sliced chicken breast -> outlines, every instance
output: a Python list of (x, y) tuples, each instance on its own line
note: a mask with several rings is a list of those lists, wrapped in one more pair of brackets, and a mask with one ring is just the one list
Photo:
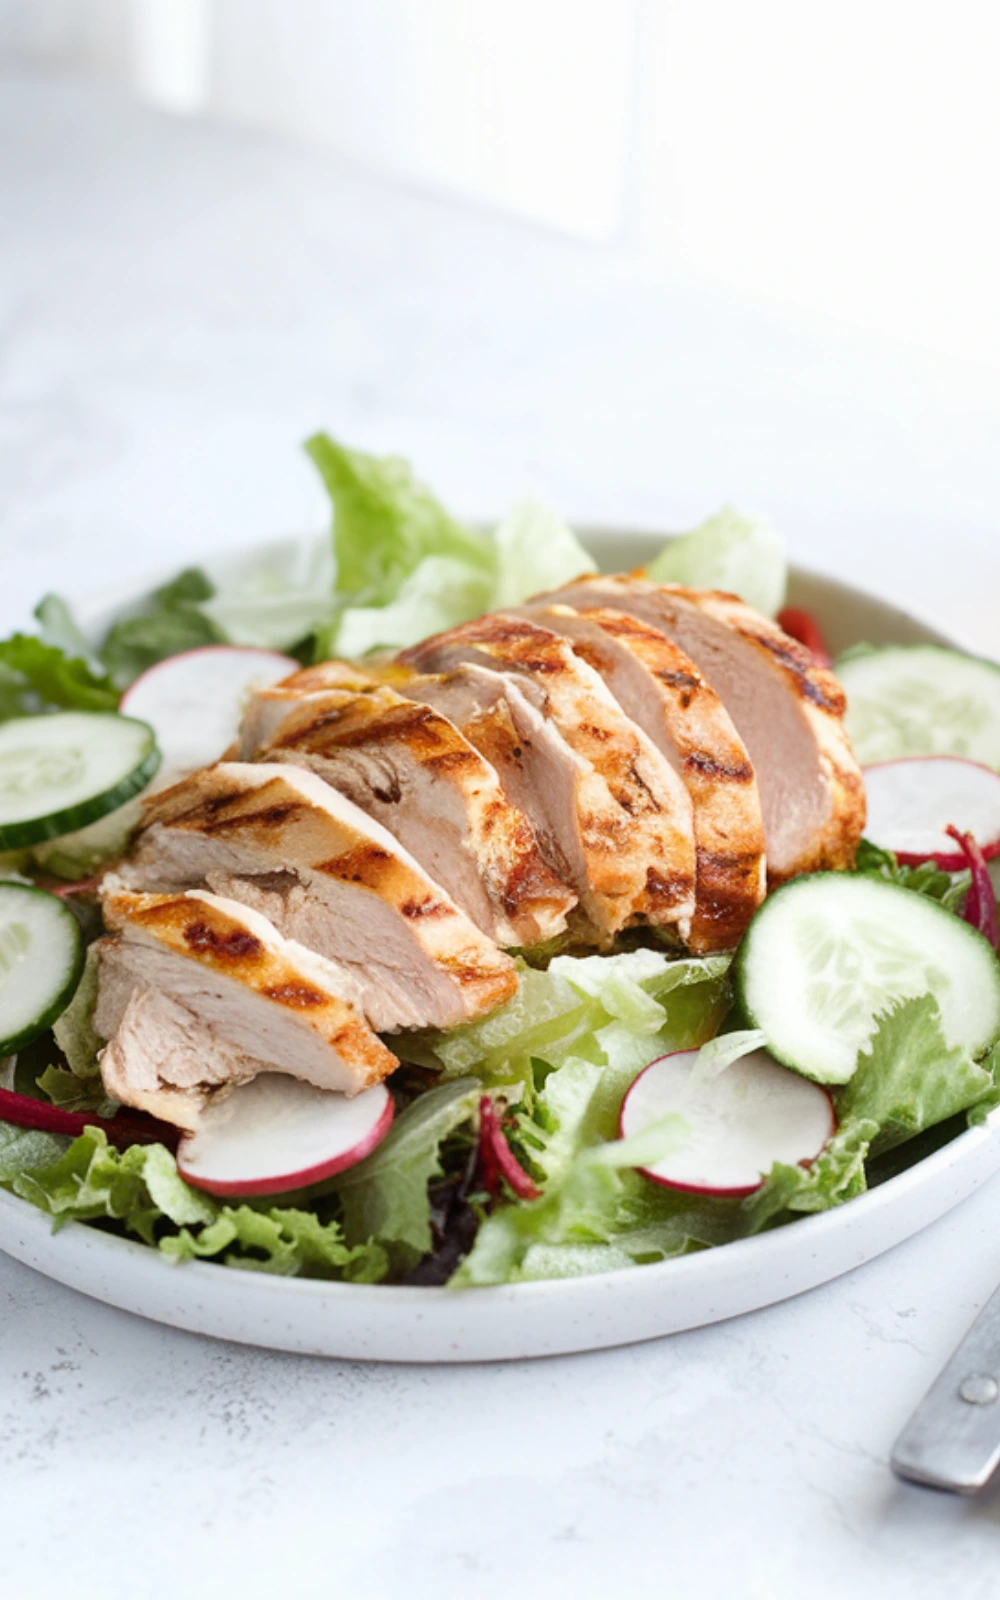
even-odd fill
[(354, 981), (354, 991), (370, 1024), (381, 1032), (402, 1028), (451, 1027), (494, 1009), (517, 992), (515, 964), (444, 894), (388, 831), (309, 770), (289, 765), (223, 763), (195, 774), (153, 800), (129, 861), (119, 869), (125, 886), (139, 891), (168, 892), (202, 886), (261, 911), (283, 935), (343, 965)]
[(748, 754), (719, 698), (689, 658), (660, 631), (618, 610), (597, 607), (586, 610), (541, 605), (526, 608), (526, 613), (570, 642), (575, 653), (599, 673), (626, 714), (643, 730), (680, 775), (691, 799), (696, 843), (696, 906), (689, 942), (693, 951), (708, 952), (734, 948), (764, 895), (766, 884), (763, 825), (759, 792)]
[(280, 935), (264, 917), (247, 907), (209, 893), (147, 895), (112, 889), (103, 899), (104, 918), (113, 936), (102, 941), (95, 1030), (110, 1041), (101, 1058), (102, 1074), (108, 1092), (125, 1103), (147, 1109), (183, 1127), (192, 1127), (208, 1099), (265, 1070), (285, 1072), (322, 1088), (354, 1094), (388, 1076), (399, 1063), (350, 1001), (351, 979), (340, 967)]
[(695, 853), (691, 802), (681, 780), (649, 738), (624, 713), (601, 678), (559, 635), (525, 618), (509, 614), (496, 614), (468, 623), (402, 653), (399, 661), (425, 673), (444, 673), (468, 663), (511, 678), (591, 774), (586, 806), (580, 815), (579, 837), (585, 855), (583, 880), (573, 882), (600, 935), (609, 938), (630, 923), (642, 921), (657, 927), (674, 927), (686, 942), (694, 910)]
[(846, 697), (832, 672), (817, 666), (811, 654), (774, 624), (731, 595), (658, 584), (637, 577), (598, 577), (582, 579), (539, 599), (578, 608), (609, 606), (659, 629), (691, 658), (722, 701), (746, 747), (757, 778), (763, 814), (769, 881), (772, 885), (804, 872), (847, 867), (852, 862), (865, 820), (864, 786), (842, 723)]
[[(323, 669), (332, 685), (346, 671), (348, 687), (309, 688), (297, 697), (295, 679), (260, 693), (248, 709), (241, 748), (246, 756), (308, 768), (384, 826), (464, 912), (495, 943), (508, 948), (540, 944), (561, 934), (577, 896), (547, 866), (527, 817), (506, 795), (495, 770), (451, 722), (431, 708), (408, 701), (387, 685), (371, 685), (361, 692), (349, 685), (358, 675), (338, 662)], [(319, 668), (303, 676), (314, 686)]]

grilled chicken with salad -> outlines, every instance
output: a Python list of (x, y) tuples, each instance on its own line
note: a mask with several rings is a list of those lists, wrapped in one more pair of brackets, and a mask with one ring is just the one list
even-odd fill
[(37, 608), (38, 631), (0, 644), (0, 1054), (0, 1183), (51, 1214), (137, 1237), (171, 1257), (281, 1273), (460, 1287), (614, 1270), (723, 1244), (851, 1199), (1000, 1105), (1000, 962), (991, 858), (1000, 855), (1000, 667), (938, 646), (853, 647), (832, 669), (816, 618), (784, 609), (784, 554), (767, 524), (727, 510), (674, 542), (643, 572), (601, 575), (566, 525), (536, 501), (523, 504), (490, 536), (456, 522), (401, 462), (362, 455), (320, 435), (308, 444), (334, 501), (333, 540), (303, 545), (218, 592), (201, 571), (185, 571), (91, 640), (54, 595)]

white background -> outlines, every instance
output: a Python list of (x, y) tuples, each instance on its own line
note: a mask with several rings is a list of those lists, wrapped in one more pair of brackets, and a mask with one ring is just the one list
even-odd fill
[[(533, 484), (575, 519), (664, 528), (688, 526), (727, 498), (771, 513), (796, 558), (897, 597), (983, 649), (997, 649), (1000, 394), (990, 365), (944, 337), (876, 335), (863, 325), (908, 235), (885, 224), (868, 275), (868, 313), (819, 314), (794, 294), (764, 296), (640, 243), (634, 195), (607, 238), (488, 207), (414, 187), (306, 140), (143, 107), (115, 84), (72, 77), (54, 11), (7, 6), (0, 14), (14, 31), (51, 22), (50, 58), (0, 75), (0, 627), (12, 627), (47, 587), (78, 594), (291, 528), (319, 526), (324, 502), (297, 444), (322, 424), (358, 444), (408, 453), (458, 512), (491, 514)], [(773, 1311), (630, 1351), (467, 1372), (327, 1364), (208, 1343), (92, 1304), (0, 1257), (0, 1547), (6, 1588), (25, 1597), (303, 1597), (688, 1596), (699, 1600), (917, 1600), (994, 1600), (998, 1497), (968, 1504), (895, 1485), (886, 1464), (894, 1433), (1000, 1277), (997, 1183), (933, 1229), (869, 1268)], [(989, 206), (966, 203), (942, 246), (961, 260), (932, 303), (964, 319), (986, 254), (960, 248), (984, 234)], [(725, 110), (708, 115), (706, 79), (686, 85), (687, 125), (700, 104), (704, 152), (720, 146)], [(745, 250), (765, 249), (770, 227), (789, 229), (776, 186)], [(844, 224), (855, 194), (843, 173), (836, 184)], [(708, 52), (712, 28), (689, 19)]]
[(996, 89), (1000, 10), (987, 0), (842, 0), (835, 6), (773, 0), (0, 0), (0, 50), (52, 64), (81, 65), (115, 78), (158, 103), (299, 135), (368, 165), (527, 215), (591, 240), (616, 242), (656, 271), (688, 268), (735, 287), (922, 346), (1000, 366), (996, 287), (1000, 274), (996, 179), (1000, 155), (1000, 101)]

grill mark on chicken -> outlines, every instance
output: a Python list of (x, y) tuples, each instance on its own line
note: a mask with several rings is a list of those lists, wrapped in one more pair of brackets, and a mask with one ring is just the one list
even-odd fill
[(188, 924), (183, 930), (182, 936), (185, 942), (194, 951), (212, 954), (221, 961), (240, 963), (261, 957), (264, 950), (259, 940), (248, 932), (238, 929), (225, 933), (220, 933), (206, 922), (200, 920)]
[[(265, 997), (283, 1005), (298, 1009), (311, 1009), (326, 1004), (326, 996), (314, 988), (304, 983), (287, 982), (278, 985), (267, 987), (262, 991)], [(335, 1043), (344, 1037), (342, 1030), (333, 1035)]]
[[(272, 761), (290, 760), (312, 771), (393, 832), (481, 929), (502, 946), (530, 945), (559, 936), (577, 897), (548, 865), (528, 819), (502, 788), (488, 751), (481, 751), (447, 717), (417, 696), (403, 698), (391, 684), (404, 684), (415, 675), (406, 667), (374, 668), (369, 679), (342, 663), (330, 662), (257, 694), (244, 720), (242, 751)], [(296, 703), (297, 686), (309, 694), (307, 703)]]
[[(600, 941), (626, 924), (631, 916), (653, 919), (658, 909), (663, 919), (684, 924), (694, 906), (694, 847), (690, 800), (676, 773), (657, 748), (614, 699), (599, 672), (541, 619), (500, 613), (460, 626), (404, 653), (403, 661), (439, 677), (443, 685), (462, 668), (514, 681), (509, 696), (519, 734), (528, 720), (526, 704), (551, 727), (551, 749), (539, 744), (529, 771), (510, 769), (521, 739), (506, 740), (506, 780), (530, 813), (544, 849), (557, 826), (522, 788), (522, 773), (544, 793), (554, 772), (561, 787), (556, 805), (572, 805), (578, 834), (572, 879)], [(680, 878), (689, 869), (687, 903), (679, 901), (668, 917), (663, 905), (651, 906), (646, 868), (661, 861), (671, 864)], [(504, 761), (502, 715), (491, 702), (489, 710), (462, 723), (467, 734), (491, 760)], [(533, 776), (538, 763), (546, 763), (546, 773)]]
[[(688, 945), (699, 952), (733, 947), (764, 893), (763, 834), (758, 787), (745, 748), (716, 693), (684, 651), (653, 623), (618, 607), (596, 578), (590, 586), (582, 581), (557, 595), (527, 603), (523, 615), (566, 638), (576, 655), (603, 673), (608, 687), (624, 711), (646, 734), (684, 781), (691, 803), (696, 848), (696, 903)], [(727, 851), (731, 840), (749, 850), (753, 864), (747, 871), (732, 867), (728, 893), (731, 903), (722, 922), (718, 915), (719, 890), (725, 888), (725, 866), (708, 869), (706, 852)]]
[(729, 763), (718, 760), (706, 752), (700, 751), (693, 751), (686, 754), (683, 759), (683, 765), (686, 769), (697, 772), (703, 777), (748, 784), (754, 781), (755, 776), (752, 766), (749, 762), (737, 762)]
[(449, 914), (449, 908), (441, 901), (429, 897), (422, 901), (409, 900), (402, 903), (400, 907), (401, 914), (408, 919), (413, 920), (430, 917), (438, 917)]
[(803, 648), (790, 639), (777, 638), (757, 632), (754, 637), (790, 674), (799, 693), (813, 704), (833, 716), (842, 718), (846, 710), (846, 696), (831, 674), (819, 667)]

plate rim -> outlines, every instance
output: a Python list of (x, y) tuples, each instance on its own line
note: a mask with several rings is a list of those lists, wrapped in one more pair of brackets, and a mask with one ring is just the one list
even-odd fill
[[(899, 1209), (911, 1191), (929, 1189), (952, 1170), (985, 1165), (990, 1154), (1000, 1167), (1000, 1107), (977, 1126), (970, 1127), (884, 1183), (830, 1210), (799, 1216), (793, 1223), (723, 1245), (652, 1263), (558, 1279), (533, 1280), (461, 1290), (414, 1285), (360, 1283), (283, 1276), (195, 1260), (178, 1264), (148, 1245), (75, 1220), (62, 1225), (27, 1200), (0, 1188), (0, 1215), (24, 1236), (22, 1250), (11, 1249), (11, 1240), (0, 1235), (0, 1249), (54, 1278), (56, 1274), (34, 1259), (54, 1237), (69, 1240), (69, 1254), (105, 1253), (110, 1264), (136, 1262), (144, 1276), (183, 1274), (195, 1292), (200, 1285), (240, 1299), (240, 1291), (252, 1282), (255, 1295), (284, 1307), (325, 1302), (334, 1310), (342, 1303), (358, 1309), (437, 1310), (449, 1303), (457, 1309), (470, 1293), (481, 1309), (517, 1306), (579, 1309), (614, 1286), (626, 1293), (635, 1284), (647, 1286), (643, 1299), (655, 1298), (656, 1285), (666, 1278), (681, 1296), (686, 1282), (722, 1286), (752, 1262), (766, 1278), (790, 1254), (789, 1233), (798, 1243), (797, 1255), (818, 1255), (827, 1236), (851, 1232), (870, 1217)], [(816, 569), (789, 565), (791, 581), (817, 582), (848, 602), (872, 602), (931, 639), (954, 647), (953, 642), (925, 618), (879, 595)], [(76, 603), (84, 630), (133, 605), (176, 568), (103, 590)], [(220, 550), (203, 562), (210, 574), (234, 573), (253, 560), (266, 560), (310, 535), (284, 535), (256, 541), (242, 549)], [(597, 524), (577, 527), (584, 544), (634, 543), (661, 548), (670, 536), (653, 530)], [(663, 1335), (648, 1331), (631, 1335), (625, 1331), (613, 1339), (559, 1340), (543, 1349), (522, 1347), (503, 1353), (515, 1358), (603, 1347)], [(856, 1265), (873, 1258), (943, 1215), (989, 1176), (989, 1171), (914, 1226), (905, 1225), (887, 1242), (857, 1256)], [(793, 1296), (851, 1270), (843, 1265), (831, 1273), (810, 1274), (810, 1282), (798, 1288), (775, 1286), (742, 1310), (749, 1310)], [(274, 1348), (319, 1350), (313, 1345), (275, 1344), (266, 1329), (238, 1333), (201, 1330)], [(496, 1359), (496, 1353), (463, 1355), (453, 1349), (431, 1356), (401, 1357), (445, 1364), (459, 1360)], [(102, 1301), (135, 1310), (124, 1301), (73, 1282), (71, 1286)], [(183, 1318), (142, 1310), (138, 1314), (181, 1327), (197, 1327)], [(684, 1327), (741, 1314), (733, 1309)], [(401, 1359), (396, 1355), (375, 1355), (375, 1359)], [(347, 1359), (372, 1359), (370, 1352)]]

